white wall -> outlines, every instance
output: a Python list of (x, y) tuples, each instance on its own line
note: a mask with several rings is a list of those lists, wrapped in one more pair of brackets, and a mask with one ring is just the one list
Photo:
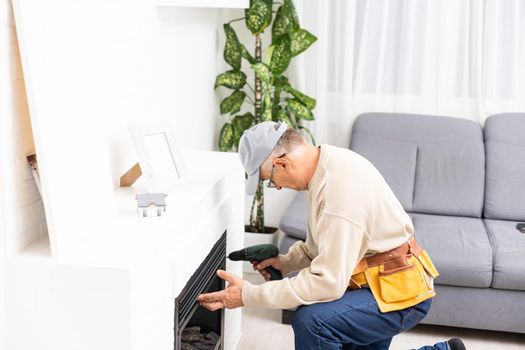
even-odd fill
[[(218, 101), (215, 96), (213, 85), (217, 71), (220, 10), (210, 9), (151, 7), (151, 1), (141, 1), (134, 4), (128, 4), (129, 15), (123, 18), (119, 16), (120, 8), (113, 9), (112, 17), (118, 18), (120, 28), (112, 33), (113, 38), (100, 45), (103, 49), (108, 45), (118, 45), (112, 49), (112, 57), (107, 71), (116, 77), (109, 82), (115, 86), (107, 88), (108, 92), (115, 91), (116, 95), (103, 102), (107, 110), (102, 112), (108, 117), (110, 138), (109, 144), (112, 178), (116, 187), (119, 176), (137, 161), (127, 127), (129, 123), (165, 118), (174, 123), (177, 145), (182, 149), (212, 150), (216, 149), (220, 121), (218, 110)], [(129, 30), (139, 30), (143, 32), (129, 34), (129, 42), (117, 39)], [(135, 29), (137, 21), (142, 23), (141, 29)], [(108, 31), (115, 23), (108, 23)], [(122, 67), (121, 61), (130, 60)], [(129, 72), (134, 72), (135, 76), (129, 76)]]
[(138, 160), (128, 130), (128, 124), (159, 119), (167, 119), (173, 122), (175, 138), (180, 148), (210, 150), (215, 147), (218, 124), (217, 102), (213, 89), (218, 57), (218, 10), (156, 6), (154, 1), (144, 0), (131, 2), (118, 0), (79, 1), (55, 0), (45, 2), (29, 0), (15, 0), (14, 7), (23, 65), (26, 76), (27, 93), (37, 152), (40, 160), (43, 195), (46, 204), (50, 241), (53, 255), (59, 256), (86, 237), (87, 233), (96, 231), (90, 212), (96, 205), (101, 222), (111, 207), (112, 188), (117, 187), (120, 176)]
[[(0, 175), (0, 349), (6, 349), (6, 343), (7, 333), (6, 329), (5, 278), (5, 234), (6, 230), (4, 210), (5, 212), (5, 199), (3, 195), (5, 188), (3, 172)], [(8, 44), (9, 34), (8, 36), (9, 29), (7, 11), (7, 1), (3, 0), (0, 3), (0, 36), (1, 54), (0, 58), (1, 66), (1, 70), (0, 77), (5, 75), (1, 73), (6, 73), (6, 57), (9, 50)], [(6, 167), (5, 156), (2, 151), (5, 147), (5, 140), (3, 130), (5, 130), (5, 119), (1, 117), (5, 112), (4, 104), (0, 104), (0, 134), (0, 162), (0, 170)], [(0, 81), (0, 98), (6, 95), (5, 78)]]
[(0, 77), (0, 115), (0, 349), (6, 348), (4, 342), (7, 334), (5, 322), (4, 263), (6, 258), (15, 254), (36, 238), (47, 234), (45, 216), (42, 201), (32, 177), (29, 166), (26, 160), (26, 155), (34, 152), (34, 147), (27, 105), (23, 75), (20, 62), (20, 57), (10, 1), (2, 0), (0, 6)]
[[(15, 7), (21, 44), (23, 65), (30, 73), (26, 78), (31, 116), (38, 131), (35, 135), (36, 148), (44, 147), (45, 140), (39, 140), (39, 134), (49, 131), (44, 123), (52, 120), (64, 123), (81, 121), (89, 127), (98, 123), (101, 131), (90, 136), (92, 141), (106, 141), (114, 186), (121, 172), (136, 161), (128, 132), (128, 123), (159, 119), (169, 119), (176, 124), (175, 135), (179, 145), (187, 149), (211, 150), (215, 147), (218, 118), (218, 109), (213, 87), (216, 72), (218, 41), (218, 10), (156, 6), (152, 0), (128, 1), (75, 1), (53, 0), (42, 4), (38, 1), (15, 0)], [(52, 116), (54, 111), (62, 116)]]

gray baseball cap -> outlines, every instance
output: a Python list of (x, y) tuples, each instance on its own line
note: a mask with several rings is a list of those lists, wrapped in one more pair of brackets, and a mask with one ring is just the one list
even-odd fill
[(245, 190), (248, 195), (252, 195), (256, 192), (259, 181), (260, 173), (260, 167), (272, 152), (280, 138), (287, 128), (286, 123), (282, 122), (278, 123), (271, 121), (265, 121), (254, 126), (244, 131), (239, 143), (239, 153), (240, 159), (248, 176), (245, 185)]

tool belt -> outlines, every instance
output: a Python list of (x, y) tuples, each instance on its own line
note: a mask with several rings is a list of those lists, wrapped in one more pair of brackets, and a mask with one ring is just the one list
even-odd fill
[(413, 235), (407, 242), (396, 248), (361, 259), (354, 270), (347, 289), (353, 290), (367, 286), (371, 291), (378, 305), (381, 312), (400, 310), (414, 305), (435, 296), (433, 281), (439, 274), (426, 252), (416, 241)]

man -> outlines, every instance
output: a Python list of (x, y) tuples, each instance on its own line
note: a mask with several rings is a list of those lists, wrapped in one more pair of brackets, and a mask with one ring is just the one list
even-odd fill
[[(253, 264), (268, 282), (257, 286), (224, 271), (218, 271), (218, 276), (230, 283), (225, 290), (198, 296), (199, 304), (210, 310), (248, 306), (263, 306), (271, 308), (287, 308), (298, 307), (292, 323), (296, 349), (388, 349), (393, 336), (418, 324), (428, 313), (433, 295), (433, 278), (438, 275), (427, 254), (415, 241), (412, 222), (379, 172), (369, 161), (352, 151), (328, 145), (313, 147), (296, 131), (287, 127), (285, 123), (263, 122), (247, 130), (240, 139), (239, 155), (247, 174), (246, 191), (250, 195), (255, 193), (259, 180), (269, 180), (268, 187), (306, 191), (308, 231), (306, 242), (296, 242), (285, 254)], [(455, 338), (421, 349), (466, 349), (460, 339)], [(298, 270), (297, 276), (276, 281), (269, 281), (268, 266), (273, 266), (285, 275)]]

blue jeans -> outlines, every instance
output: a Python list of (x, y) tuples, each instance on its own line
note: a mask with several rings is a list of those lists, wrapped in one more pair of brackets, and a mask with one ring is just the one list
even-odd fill
[[(372, 350), (388, 349), (394, 335), (398, 334), (415, 326), (427, 315), (431, 305), (431, 298), (412, 307), (397, 311), (381, 313), (371, 292), (367, 287), (346, 292), (341, 299), (330, 302), (301, 306), (296, 310), (292, 324), (295, 336), (295, 350), (302, 350), (361, 350), (365, 349)], [(423, 347), (422, 350), (449, 350), (448, 343), (442, 342), (429, 347)]]

